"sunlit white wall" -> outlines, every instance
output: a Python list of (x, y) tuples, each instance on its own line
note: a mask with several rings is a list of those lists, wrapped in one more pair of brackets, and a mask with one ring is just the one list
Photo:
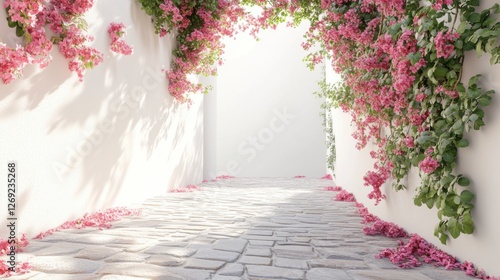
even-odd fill
[[(408, 190), (397, 192), (393, 191), (389, 185), (383, 186), (383, 191), (388, 198), (376, 207), (366, 198), (370, 190), (363, 186), (363, 177), (373, 166), (373, 162), (369, 155), (370, 146), (361, 151), (355, 150), (355, 140), (350, 136), (354, 130), (350, 125), (351, 117), (340, 110), (334, 110), (333, 115), (334, 132), (336, 136), (337, 158), (336, 180), (338, 184), (356, 195), (358, 200), (368, 206), (371, 211), (384, 219), (398, 224), (412, 233), (416, 233), (462, 261), (466, 260), (471, 261), (491, 275), (500, 276), (499, 260), (500, 242), (500, 225), (498, 217), (498, 202), (500, 198), (500, 175), (498, 161), (500, 157), (500, 150), (497, 145), (500, 141), (500, 103), (498, 96), (494, 96), (492, 104), (485, 109), (486, 117), (486, 126), (465, 136), (470, 142), (470, 147), (459, 150), (459, 159), (457, 173), (463, 173), (471, 179), (472, 183), (469, 189), (475, 193), (473, 216), (476, 228), (473, 235), (462, 235), (456, 240), (450, 240), (447, 246), (443, 246), (433, 234), (435, 225), (438, 221), (435, 209), (430, 210), (426, 207), (418, 207), (414, 205), (413, 200), (415, 189), (419, 184), (418, 172), (413, 171), (409, 176)], [(500, 94), (500, 65), (490, 66), (488, 55), (478, 59), (475, 53), (469, 53), (465, 59), (463, 81), (467, 81), (471, 76), (482, 73), (481, 86), (486, 89), (493, 89)], [(482, 8), (491, 7), (496, 0), (482, 1)], [(335, 74), (331, 74), (329, 79), (336, 80)]]
[[(36, 67), (27, 67), (23, 77), (7, 85), (0, 84), (0, 181), (0, 220), (4, 221), (7, 210), (6, 185), (7, 161), (16, 161), (18, 168), (18, 193), (17, 202), (18, 232), (33, 235), (59, 225), (65, 221), (79, 217), (85, 213), (116, 206), (137, 203), (153, 195), (164, 193), (170, 188), (179, 187), (202, 181), (203, 111), (202, 96), (196, 96), (190, 108), (176, 103), (167, 91), (167, 81), (161, 70), (162, 65), (169, 65), (174, 39), (171, 35), (161, 39), (155, 34), (149, 17), (141, 10), (138, 2), (131, 0), (98, 1), (85, 18), (89, 23), (89, 32), (96, 38), (92, 45), (105, 54), (104, 63), (87, 72), (82, 83), (68, 69), (67, 62), (59, 53), (56, 46), (52, 52), (54, 60), (46, 69), (40, 70)], [(136, 50), (130, 57), (109, 53), (109, 38), (107, 31), (110, 22), (122, 22), (128, 27), (126, 40)], [(0, 9), (0, 32), (2, 41), (14, 47), (16, 39), (13, 30), (7, 27), (4, 9)], [(0, 236), (6, 238), (7, 227), (0, 226)]]
[(237, 35), (236, 40), (230, 39), (226, 41), (225, 63), (220, 67), (217, 82), (217, 173), (238, 176), (251, 176), (272, 177), (302, 175), (319, 177), (324, 175), (326, 170), (325, 157), (325, 136), (319, 114), (322, 100), (311, 94), (318, 90), (317, 82), (322, 78), (322, 70), (320, 65), (315, 71), (310, 71), (302, 60), (307, 53), (300, 46), (308, 25), (303, 25), (296, 29), (289, 28), (283, 25), (274, 30), (266, 30), (261, 33), (258, 41), (246, 34)]

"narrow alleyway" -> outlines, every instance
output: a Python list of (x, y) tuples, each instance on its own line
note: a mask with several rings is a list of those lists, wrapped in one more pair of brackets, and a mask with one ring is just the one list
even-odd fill
[(384, 248), (397, 246), (397, 240), (379, 236), (368, 236), (363, 233), (361, 219), (353, 203), (332, 201), (334, 193), (323, 191), (323, 187), (331, 185), (333, 181), (307, 178), (255, 179), (236, 178), (201, 184), (202, 190), (188, 193), (170, 193), (150, 199), (144, 203), (141, 217), (126, 217), (104, 230), (95, 229), (69, 230), (58, 232), (39, 241), (32, 241), (21, 256), (22, 261), (28, 259), (33, 267), (32, 273), (10, 279), (66, 279), (71, 280), (104, 279), (170, 279), (205, 279), (222, 280), (255, 279), (359, 280), (364, 279), (404, 280), (473, 279), (460, 271), (448, 271), (428, 265), (415, 269), (406, 270), (398, 268), (385, 259), (375, 259), (376, 255)]

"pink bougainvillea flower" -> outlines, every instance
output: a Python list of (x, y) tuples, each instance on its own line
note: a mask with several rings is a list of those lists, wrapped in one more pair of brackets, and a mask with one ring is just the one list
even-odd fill
[(420, 162), (419, 166), (422, 171), (429, 174), (434, 172), (439, 166), (439, 163), (434, 159), (430, 156), (427, 156), (424, 160)]
[(327, 174), (325, 175), (320, 179), (333, 180), (333, 178), (331, 174)]
[(327, 186), (322, 189), (325, 191), (340, 191), (343, 189), (339, 186)]
[(434, 43), (436, 50), (438, 59), (439, 58), (449, 58), (452, 54), (454, 50), (454, 43), (456, 39), (460, 38), (460, 34), (456, 32), (453, 33), (440, 31), (441, 32), (438, 32), (434, 39)]
[(115, 208), (111, 208), (103, 211), (99, 211), (91, 214), (87, 213), (81, 219), (77, 219), (72, 221), (68, 221), (57, 227), (41, 233), (36, 236), (35, 239), (42, 239), (46, 236), (53, 234), (55, 232), (65, 229), (80, 229), (88, 227), (95, 227), (101, 229), (106, 228), (110, 228), (112, 222), (119, 220), (123, 217), (128, 216), (137, 216), (141, 214), (141, 210), (135, 209), (129, 209), (125, 207), (117, 207)]
[(356, 200), (353, 194), (348, 192), (344, 190), (342, 190), (335, 196), (335, 200), (338, 201), (353, 202), (357, 201)]
[(109, 27), (108, 29), (108, 33), (111, 39), (110, 48), (112, 52), (123, 54), (125, 55), (129, 55), (133, 53), (133, 48), (126, 43), (123, 39), (125, 35), (125, 25), (122, 23), (116, 23), (112, 22)]
[(195, 185), (189, 185), (183, 188), (179, 188), (170, 190), (169, 192), (176, 193), (192, 192), (201, 190), (202, 188)]

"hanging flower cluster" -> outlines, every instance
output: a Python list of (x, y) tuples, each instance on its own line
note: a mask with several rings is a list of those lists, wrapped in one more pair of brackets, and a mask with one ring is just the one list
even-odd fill
[(131, 55), (133, 52), (133, 48), (124, 41), (123, 38), (125, 35), (125, 25), (122, 23), (113, 23), (115, 22), (111, 23), (108, 29), (108, 33), (111, 39), (110, 48), (113, 52), (125, 55)]
[(237, 23), (246, 13), (237, 1), (217, 0), (202, 1), (182, 0), (178, 1), (170, 0), (160, 1), (150, 0), (139, 0), (144, 10), (153, 17), (156, 32), (162, 36), (175, 29), (178, 46), (174, 53), (171, 69), (166, 72), (169, 82), (169, 93), (179, 100), (184, 101), (189, 100), (189, 93), (198, 92), (203, 89), (201, 84), (189, 79), (189, 75), (215, 75), (218, 64), (222, 63), (221, 58), (224, 47), (221, 39), (224, 35), (230, 37), (237, 33)]
[[(46, 67), (52, 58), (50, 53), (54, 44), (58, 44), (60, 52), (69, 62), (68, 66), (70, 70), (76, 72), (81, 81), (86, 69), (91, 68), (102, 62), (102, 54), (87, 44), (94, 39), (85, 33), (86, 25), (83, 16), (93, 5), (93, 0), (53, 0), (49, 1), (35, 0), (6, 0), (3, 5), (7, 12), (7, 20), (9, 26), (16, 29), (16, 35), (24, 39), (24, 46), (19, 46), (12, 48), (0, 42), (0, 77), (4, 83), (8, 83), (17, 78), (21, 77), (23, 69), (30, 64), (37, 64), (42, 68)], [(50, 39), (46, 31), (47, 26), (52, 35)]]

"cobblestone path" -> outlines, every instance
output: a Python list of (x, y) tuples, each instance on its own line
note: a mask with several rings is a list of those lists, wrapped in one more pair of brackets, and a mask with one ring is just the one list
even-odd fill
[(33, 240), (20, 256), (20, 260), (29, 260), (33, 267), (32, 272), (12, 279), (82, 280), (99, 279), (105, 280), (162, 279), (174, 280), (196, 279), (228, 280), (249, 279), (368, 280), (411, 280), (474, 279), (459, 271), (448, 271), (428, 265), (416, 269), (406, 270), (398, 268), (385, 259), (374, 258), (383, 248), (396, 246), (398, 241), (379, 236), (367, 236), (362, 231), (363, 226), (353, 203), (332, 201), (334, 193), (322, 191), (323, 186), (331, 185), (332, 181), (317, 179), (269, 178), (261, 179), (237, 178), (202, 184), (202, 190), (190, 193), (170, 193), (147, 200), (142, 206), (143, 214), (139, 217), (125, 217), (106, 230), (90, 229), (60, 231), (39, 241)]

